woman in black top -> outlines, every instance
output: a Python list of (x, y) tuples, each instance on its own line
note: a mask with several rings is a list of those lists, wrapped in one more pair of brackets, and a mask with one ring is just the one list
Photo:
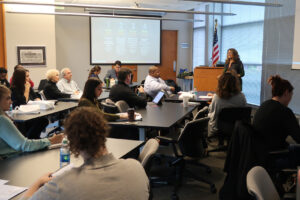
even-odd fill
[(274, 75), (276, 76), (272, 76), (268, 79), (268, 83), (272, 85), (272, 99), (263, 102), (255, 114), (254, 118), (253, 123), (254, 128), (261, 134), (267, 146), (266, 146), (269, 151), (278, 150), (289, 147), (285, 140), (289, 134), (297, 143), (300, 143), (300, 128), (297, 120), (292, 110), (288, 106), (292, 98), (293, 92), (293, 87), (288, 80), (283, 79), (278, 75)]
[(29, 71), (24, 69), (19, 69), (13, 72), (12, 83), (11, 87), (12, 95), (11, 93), (13, 104), (13, 109), (14, 107), (26, 104), (30, 100), (40, 100), (33, 90), (29, 82), (30, 78), (29, 77)]
[[(26, 103), (30, 100), (40, 100), (34, 92), (29, 82), (30, 78), (29, 77), (29, 71), (21, 68), (16, 70), (15, 70), (13, 74), (11, 88), (12, 93), (11, 94), (11, 98), (13, 103), (13, 107), (28, 104)], [(21, 133), (26, 137), (30, 139), (39, 139), (40, 137), (41, 132), (45, 129), (48, 124), (49, 123), (47, 118), (45, 117), (35, 119), (31, 120), (24, 123), (18, 123), (16, 124)]]
[(94, 77), (100, 79), (99, 76), (99, 75), (101, 72), (101, 67), (98, 65), (96, 65), (90, 70), (88, 78), (90, 78)]
[(237, 74), (241, 83), (241, 90), (242, 88), (242, 81), (241, 77), (243, 77), (245, 75), (244, 68), (242, 61), (241, 61), (238, 53), (236, 49), (232, 48), (227, 50), (227, 58), (224, 67), (224, 73), (228, 71), (235, 71)]
[(48, 70), (46, 75), (47, 77), (48, 82), (45, 85), (44, 90), (44, 94), (46, 98), (46, 99), (50, 100), (62, 98), (70, 98), (71, 96), (71, 94), (62, 93), (58, 88), (56, 85), (56, 84), (59, 80), (59, 71), (55, 69), (50, 69), (52, 70)]

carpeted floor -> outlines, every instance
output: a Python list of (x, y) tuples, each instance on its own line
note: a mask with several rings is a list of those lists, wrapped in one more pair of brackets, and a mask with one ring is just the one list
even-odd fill
[[(208, 200), (214, 200), (218, 199), (218, 193), (224, 181), (225, 175), (223, 171), (224, 162), (226, 157), (226, 153), (222, 152), (217, 152), (215, 153), (210, 153), (209, 156), (202, 159), (201, 162), (211, 167), (212, 172), (209, 175), (204, 168), (199, 167), (195, 166), (187, 165), (188, 169), (194, 173), (199, 175), (214, 183), (217, 189), (217, 193), (214, 194), (210, 192), (210, 188), (207, 184), (196, 181), (190, 178), (184, 178), (183, 183), (178, 193), (179, 200), (197, 200), (201, 199)], [(169, 200), (173, 198), (171, 198), (173, 186), (171, 185), (156, 185), (152, 188), (153, 194), (153, 200)], [(163, 154), (167, 152), (169, 153), (172, 152), (170, 148), (164, 147), (166, 148), (159, 148), (159, 152)]]

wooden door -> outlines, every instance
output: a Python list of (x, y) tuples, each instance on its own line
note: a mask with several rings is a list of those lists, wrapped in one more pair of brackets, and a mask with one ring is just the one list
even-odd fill
[(177, 43), (178, 31), (176, 30), (162, 30), (162, 34), (161, 61), (161, 65), (157, 65), (160, 69), (161, 74), (161, 78), (164, 80), (173, 79), (176, 83), (176, 65), (174, 70), (174, 62), (178, 63), (177, 62)]
[(4, 8), (4, 4), (0, 4), (0, 67), (4, 67), (7, 68), (6, 57), (6, 45), (5, 40), (6, 42), (5, 33), (5, 21), (4, 14), (5, 16)]
[[(137, 82), (137, 65), (122, 65), (121, 67), (127, 68), (131, 70), (133, 75), (133, 79), (132, 82)], [(113, 66), (112, 67), (113, 69)]]

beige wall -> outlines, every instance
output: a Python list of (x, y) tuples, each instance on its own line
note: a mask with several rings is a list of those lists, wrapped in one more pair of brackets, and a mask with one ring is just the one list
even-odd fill
[(18, 14), (6, 13), (5, 15), (6, 35), (7, 55), (8, 77), (10, 78), (13, 72), (13, 68), (17, 63), (17, 46), (46, 46), (46, 66), (32, 66), (28, 67), (30, 74), (31, 78), (34, 82), (36, 87), (38, 86), (40, 79), (45, 78), (45, 74), (48, 69), (52, 68), (56, 68), (56, 54), (55, 31), (55, 17), (47, 15)]

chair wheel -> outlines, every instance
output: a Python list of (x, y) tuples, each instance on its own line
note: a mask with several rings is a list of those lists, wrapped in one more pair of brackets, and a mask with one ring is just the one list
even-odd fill
[(213, 183), (210, 187), (211, 194), (212, 193), (216, 193), (217, 191), (217, 190), (214, 184)]
[(177, 194), (172, 194), (171, 199), (174, 200), (179, 200), (179, 196), (178, 198)]

